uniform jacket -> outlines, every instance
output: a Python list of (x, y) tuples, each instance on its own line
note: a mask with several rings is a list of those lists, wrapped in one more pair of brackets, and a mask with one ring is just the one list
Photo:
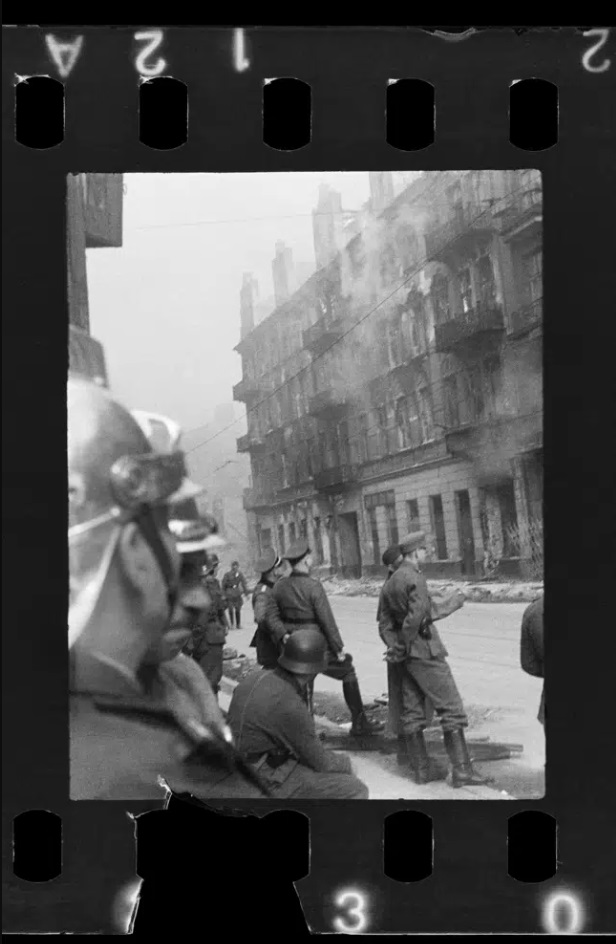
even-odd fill
[(205, 643), (209, 645), (223, 645), (227, 636), (226, 603), (218, 579), (211, 574), (203, 577), (203, 584), (211, 600), (211, 607), (199, 615), (194, 633), (195, 639), (195, 649), (199, 650), (199, 644)]
[(275, 585), (269, 598), (266, 611), (268, 626), (279, 643), (286, 634), (304, 628), (315, 628), (321, 631), (327, 641), (329, 649), (336, 655), (343, 650), (344, 645), (324, 589), (321, 583), (308, 575), (293, 572), (289, 576), (280, 578)]
[(238, 684), (233, 695), (228, 714), (228, 722), (239, 750), (245, 755), (288, 753), (295, 762), (302, 764), (317, 772), (350, 772), (350, 764), (346, 758), (324, 749), (316, 733), (314, 721), (296, 681), (291, 674), (280, 668), (272, 670), (256, 670)]
[[(394, 661), (403, 661), (409, 657), (425, 659), (448, 656), (447, 652), (434, 625), (430, 625), (431, 639), (420, 638), (419, 632), (422, 622), (427, 618), (432, 621), (447, 615), (448, 601), (443, 601), (441, 611), (432, 599), (428, 590), (426, 579), (411, 561), (407, 559), (399, 567), (386, 581), (381, 591), (378, 608), (379, 620), (379, 632), (384, 642), (394, 653)], [(453, 612), (456, 607), (449, 603), (449, 612)]]
[[(525, 610), (522, 620), (520, 655), (521, 667), (527, 674), (544, 679), (544, 641), (543, 618), (543, 597), (533, 603)], [(545, 719), (545, 692), (543, 688), (541, 698), (538, 718), (543, 723)]]
[(246, 581), (241, 572), (236, 573), (229, 571), (224, 575), (222, 583), (222, 590), (228, 602), (235, 604), (241, 604), (242, 600), (242, 594), (248, 592)]
[(229, 776), (228, 769), (199, 750), (194, 735), (195, 725), (213, 725), (219, 732), (224, 729), (224, 721), (215, 698), (203, 673), (192, 659), (181, 655), (155, 669), (147, 694), (136, 680), (132, 680), (113, 667), (91, 660), (86, 679), (70, 693), (70, 798), (76, 800), (95, 799), (124, 800), (164, 799), (164, 788), (158, 783), (161, 776), (173, 791), (207, 796), (211, 786)]
[(274, 633), (270, 629), (267, 615), (268, 603), (274, 584), (262, 579), (257, 585), (253, 593), (252, 602), (254, 617), (257, 628), (250, 645), (256, 648), (257, 661), (261, 664), (277, 659), (280, 648)]

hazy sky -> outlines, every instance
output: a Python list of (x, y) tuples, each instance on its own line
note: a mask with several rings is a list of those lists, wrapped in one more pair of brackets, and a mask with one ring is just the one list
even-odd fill
[(233, 349), (240, 336), (239, 295), (243, 272), (252, 272), (258, 280), (261, 300), (273, 294), (271, 265), (277, 239), (291, 246), (296, 262), (314, 265), (311, 211), (317, 203), (319, 183), (324, 180), (342, 193), (344, 208), (358, 209), (369, 196), (368, 173), (280, 173), (272, 174), (207, 174), (125, 175), (123, 247), (88, 250), (88, 268), (91, 332), (105, 347), (111, 388), (129, 408), (151, 409), (174, 417), (187, 431), (208, 422), (215, 405), (232, 400), (232, 387), (241, 377), (241, 359)]

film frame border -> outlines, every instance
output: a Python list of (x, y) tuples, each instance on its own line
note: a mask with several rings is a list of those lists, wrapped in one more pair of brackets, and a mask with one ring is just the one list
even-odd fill
[[(547, 695), (555, 721), (547, 724), (547, 792), (543, 801), (516, 801), (515, 808), (545, 809), (559, 821), (561, 872), (542, 886), (519, 886), (506, 872), (506, 821), (514, 811), (510, 804), (471, 803), (462, 822), (456, 803), (361, 802), (362, 831), (356, 830), (357, 804), (296, 804), (311, 817), (311, 874), (297, 885), (308, 924), (317, 931), (331, 930), (322, 904), (324, 889), (368, 888), (375, 897), (372, 929), (400, 933), (526, 933), (541, 930), (540, 902), (553, 888), (571, 888), (588, 904), (586, 926), (592, 934), (613, 930), (613, 907), (609, 891), (609, 773), (596, 691), (609, 690), (608, 659), (576, 678), (576, 698), (572, 703), (569, 674), (580, 658), (575, 626), (592, 621), (596, 649), (608, 652), (611, 639), (600, 598), (601, 562), (592, 573), (580, 558), (600, 557), (608, 577), (609, 548), (604, 506), (584, 506), (585, 517), (576, 519), (580, 595), (570, 599), (570, 491), (590, 473), (587, 450), (570, 435), (572, 417), (587, 437), (605, 438), (605, 425), (595, 406), (610, 372), (598, 366), (610, 347), (596, 318), (591, 337), (581, 338), (576, 314), (594, 305), (603, 312), (609, 249), (605, 194), (609, 192), (614, 135), (607, 132), (614, 71), (592, 72), (582, 64), (591, 44), (576, 32), (526, 34), (523, 46), (505, 31), (473, 37), (472, 43), (435, 45), (435, 38), (418, 32), (382, 30), (294, 33), (265, 28), (249, 36), (253, 67), (234, 73), (229, 66), (229, 30), (196, 28), (189, 44), (184, 29), (171, 27), (164, 34), (189, 88), (191, 111), (211, 115), (211, 125), (191, 123), (188, 144), (171, 154), (150, 151), (138, 142), (133, 30), (80, 30), (88, 38), (79, 67), (67, 79), (67, 123), (64, 144), (52, 151), (29, 153), (12, 140), (13, 74), (42, 74), (32, 67), (46, 30), (4, 30), (4, 125), (7, 277), (4, 284), (11, 355), (4, 364), (8, 381), (18, 393), (18, 410), (5, 411), (9, 459), (4, 461), (7, 487), (25, 503), (20, 514), (4, 514), (7, 544), (46, 563), (35, 592), (10, 596), (7, 626), (35, 620), (42, 633), (33, 662), (24, 636), (5, 634), (6, 666), (27, 665), (35, 685), (25, 706), (17, 672), (7, 671), (8, 716), (20, 718), (19, 729), (6, 725), (5, 837), (10, 835), (13, 816), (29, 808), (50, 809), (62, 816), (66, 871), (56, 883), (29, 888), (13, 877), (10, 850), (3, 850), (6, 885), (13, 894), (11, 916), (27, 923), (43, 907), (53, 930), (93, 930), (77, 924), (109, 909), (104, 890), (132, 877), (134, 832), (126, 827), (126, 810), (137, 816), (153, 804), (71, 803), (67, 799), (66, 649), (52, 628), (64, 625), (66, 572), (64, 508), (57, 508), (57, 490), (64, 491), (65, 339), (45, 310), (65, 308), (64, 179), (69, 172), (191, 171), (486, 169), (535, 167), (542, 171), (544, 188), (544, 335), (546, 522), (548, 625), (568, 628), (556, 644), (548, 637)], [(507, 93), (514, 71), (522, 78), (540, 76), (558, 84), (560, 109), (559, 144), (530, 158), (508, 144)], [(410, 889), (385, 878), (382, 868), (382, 822), (385, 814), (409, 807), (428, 813), (435, 820), (435, 860), (432, 878)], [(437, 92), (437, 135), (432, 147), (415, 153), (393, 152), (384, 138), (384, 95), (388, 78), (406, 75), (431, 81)], [(313, 132), (311, 146), (290, 154), (265, 148), (261, 140), (261, 79), (294, 74), (313, 89)], [(107, 836), (93, 875), (73, 900), (62, 899), (86, 869), (68, 853), (102, 832)], [(593, 473), (592, 493), (610, 500), (608, 461)], [(20, 587), (18, 561), (10, 560), (8, 586)], [(584, 378), (571, 396), (571, 363)], [(31, 348), (32, 311), (36, 311), (37, 348)], [(471, 926), (462, 929), (455, 921), (461, 906)], [(41, 482), (40, 454), (45, 453), (48, 481)], [(45, 385), (45, 421), (41, 423), (40, 385)], [(594, 776), (579, 776), (580, 755)], [(22, 541), (25, 522), (37, 546)], [(263, 800), (259, 812), (281, 807)], [(40, 434), (24, 440), (23, 426)], [(39, 542), (41, 520), (49, 543)], [(23, 744), (37, 745), (37, 751), (24, 752)], [(23, 380), (37, 377), (28, 390)]]

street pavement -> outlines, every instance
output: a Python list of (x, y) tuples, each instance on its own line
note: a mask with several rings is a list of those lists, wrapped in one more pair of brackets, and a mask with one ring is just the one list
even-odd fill
[[(449, 652), (449, 661), (465, 704), (481, 710), (484, 719), (472, 731), (472, 736), (489, 736), (490, 740), (523, 744), (523, 753), (509, 760), (492, 762), (482, 765), (481, 769), (495, 779), (493, 799), (507, 794), (515, 798), (538, 798), (544, 795), (545, 740), (543, 728), (537, 718), (542, 682), (525, 674), (519, 666), (519, 640), (522, 615), (527, 604), (467, 602), (462, 609), (438, 624), (439, 632)], [(346, 597), (337, 595), (329, 598), (347, 650), (352, 653), (361, 687), (363, 699), (367, 703), (387, 691), (386, 665), (383, 659), (384, 648), (376, 628), (376, 599), (371, 597)], [(370, 793), (376, 798), (387, 798), (400, 787), (393, 756), (373, 754), (353, 754), (352, 758), (357, 774), (364, 766), (372, 781), (383, 783)], [(249, 644), (254, 632), (251, 608), (248, 604), (243, 607), (244, 627), (229, 633), (227, 644), (244, 654), (254, 656)], [(449, 790), (444, 783), (413, 789), (410, 796), (426, 798), (443, 798), (441, 789)], [(314, 690), (338, 694), (343, 705), (340, 682), (319, 675)], [(451, 791), (458, 800), (462, 791)]]

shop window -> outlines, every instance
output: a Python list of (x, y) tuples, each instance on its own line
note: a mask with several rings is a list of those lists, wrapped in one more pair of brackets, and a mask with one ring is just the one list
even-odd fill
[(432, 528), (435, 540), (435, 545), (436, 555), (438, 560), (445, 560), (448, 558), (444, 517), (442, 498), (441, 495), (434, 495), (429, 497), (429, 503)]

